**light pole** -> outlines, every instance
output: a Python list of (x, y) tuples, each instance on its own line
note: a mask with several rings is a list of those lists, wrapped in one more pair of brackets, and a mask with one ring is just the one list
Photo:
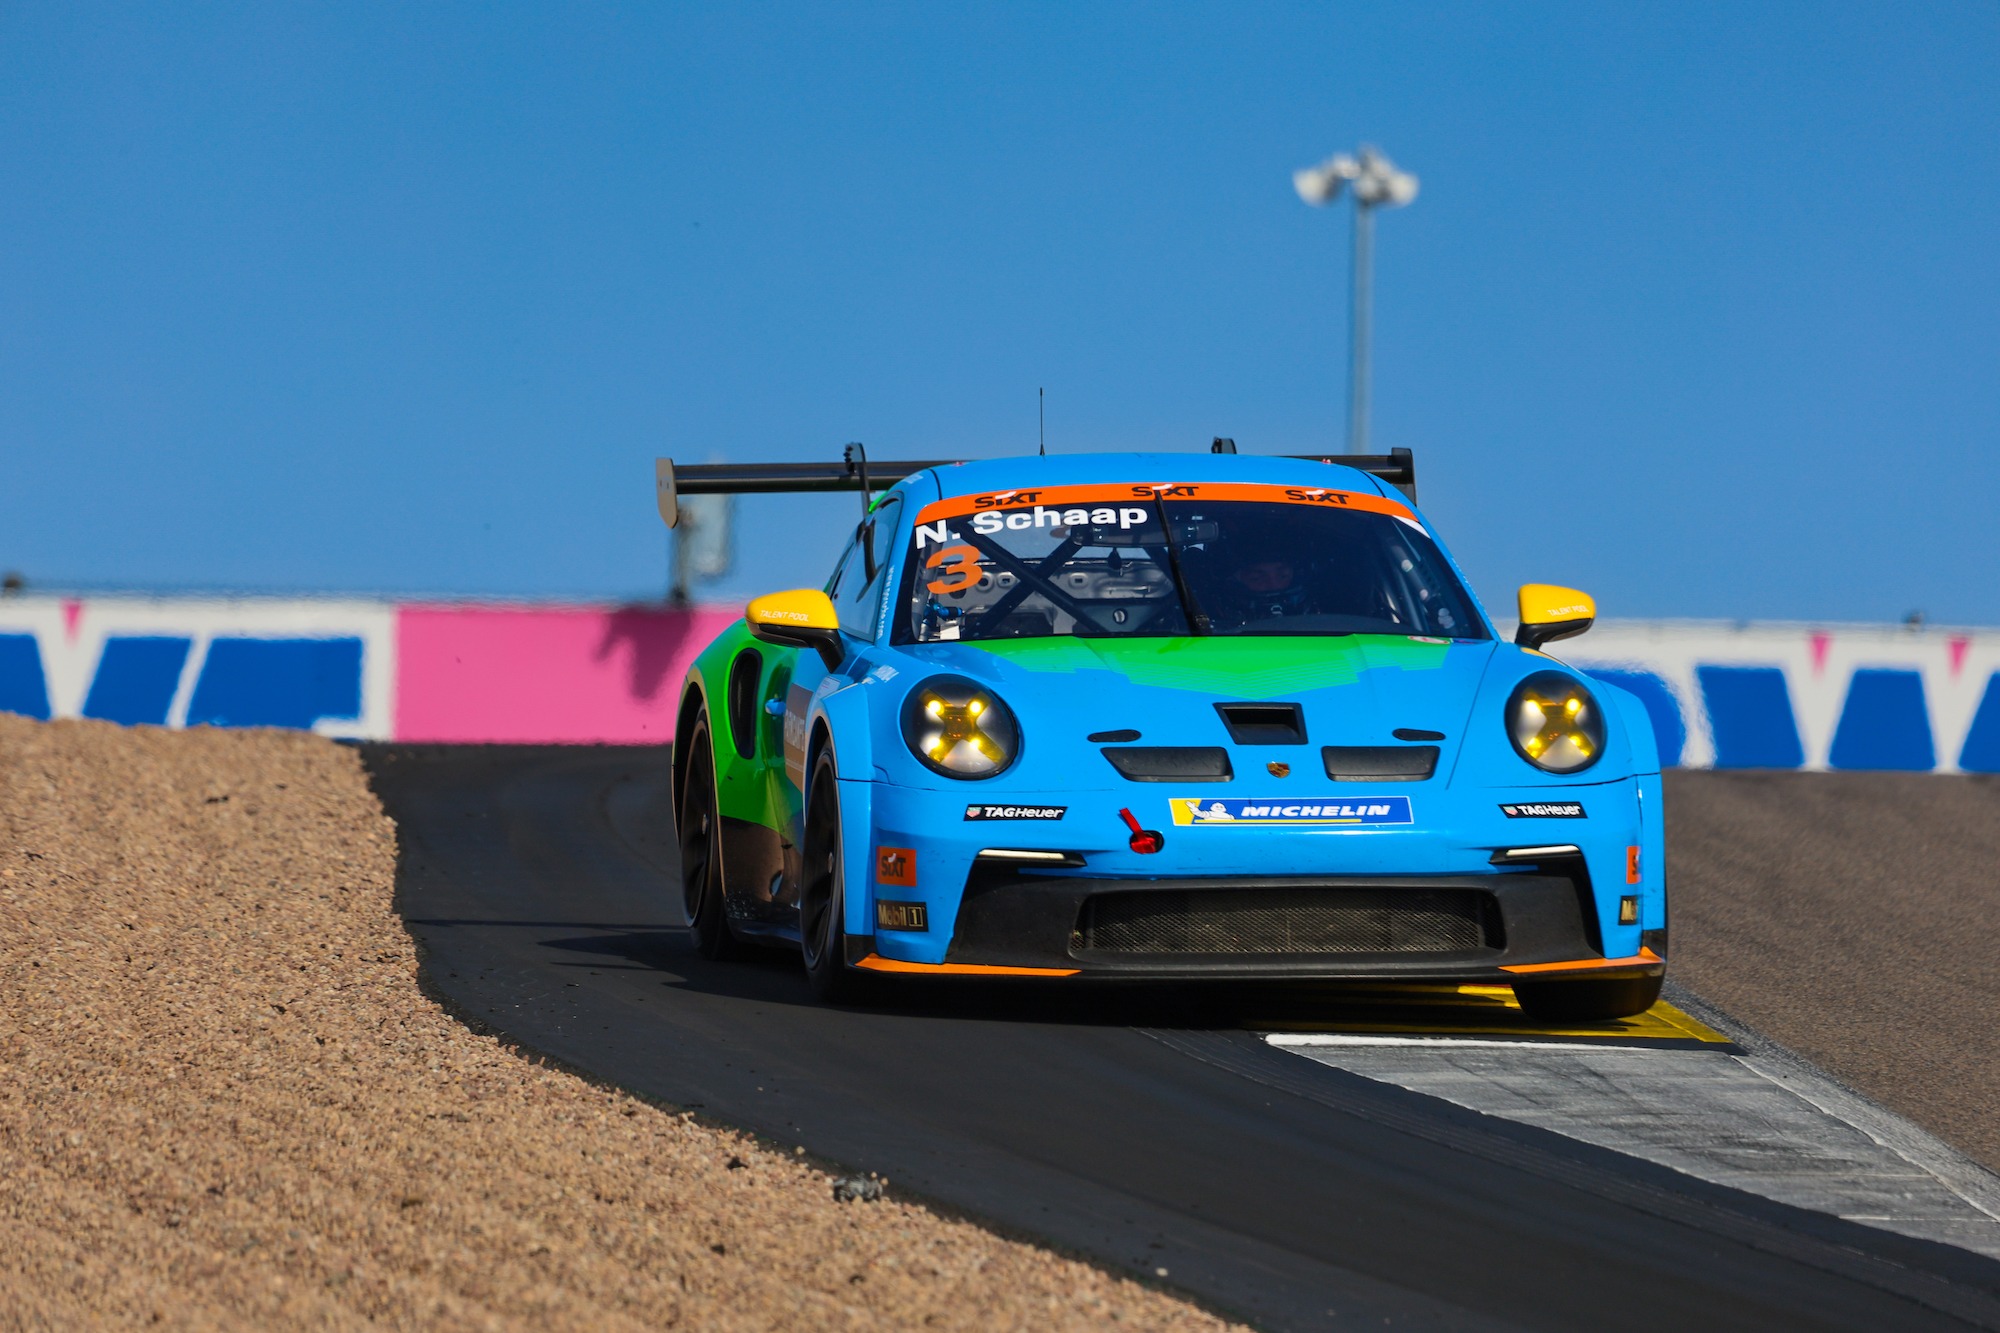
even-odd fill
[(1332, 203), (1348, 183), (1356, 205), (1353, 238), (1348, 453), (1365, 453), (1368, 442), (1369, 359), (1372, 313), (1373, 211), (1381, 205), (1402, 206), (1415, 199), (1420, 185), (1416, 176), (1399, 170), (1372, 146), (1363, 145), (1356, 157), (1338, 153), (1321, 164), (1294, 172), (1293, 181), (1301, 200), (1318, 207)]

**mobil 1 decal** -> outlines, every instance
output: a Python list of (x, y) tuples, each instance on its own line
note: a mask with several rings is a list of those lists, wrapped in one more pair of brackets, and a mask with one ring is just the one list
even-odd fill
[(1376, 826), (1409, 825), (1414, 821), (1410, 798), (1402, 796), (1341, 797), (1268, 799), (1260, 798), (1169, 798), (1174, 822), (1177, 826), (1214, 827), (1324, 826)]
[(1068, 807), (1060, 805), (1031, 805), (975, 804), (966, 806), (963, 818), (967, 821), (1016, 820), (1058, 821), (1064, 818)]
[(1499, 809), (1508, 819), (1525, 818), (1588, 818), (1584, 807), (1580, 802), (1565, 801), (1561, 802), (1501, 803)]

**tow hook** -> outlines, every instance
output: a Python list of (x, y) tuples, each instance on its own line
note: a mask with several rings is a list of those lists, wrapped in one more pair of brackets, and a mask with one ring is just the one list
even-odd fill
[(1134, 852), (1141, 854), (1154, 854), (1159, 852), (1164, 844), (1164, 835), (1158, 831), (1144, 829), (1135, 815), (1128, 809), (1120, 809), (1119, 816), (1131, 831), (1129, 845)]

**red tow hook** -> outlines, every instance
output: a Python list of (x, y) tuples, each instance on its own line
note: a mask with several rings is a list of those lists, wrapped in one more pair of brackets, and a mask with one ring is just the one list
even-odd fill
[(1133, 851), (1140, 854), (1154, 854), (1159, 852), (1164, 844), (1164, 835), (1157, 831), (1144, 829), (1134, 814), (1128, 809), (1120, 809), (1119, 816), (1133, 833), (1128, 843)]

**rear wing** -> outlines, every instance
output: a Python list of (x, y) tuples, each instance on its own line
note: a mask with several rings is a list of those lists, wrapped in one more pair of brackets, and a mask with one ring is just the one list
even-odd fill
[[(669, 527), (678, 526), (679, 495), (880, 491), (915, 473), (971, 460), (961, 459), (869, 462), (861, 451), (849, 445), (842, 462), (676, 465), (671, 458), (656, 458), (656, 488), (659, 513)], [(1388, 481), (1415, 499), (1415, 471), (1412, 451), (1398, 447), (1386, 455), (1289, 455), (1285, 457), (1350, 467)]]
[(671, 458), (655, 459), (657, 500), (660, 515), (670, 528), (678, 525), (680, 495), (860, 491), (880, 491), (915, 473), (964, 461), (960, 459), (868, 462), (865, 453), (850, 444), (839, 463), (710, 464), (677, 466)]

